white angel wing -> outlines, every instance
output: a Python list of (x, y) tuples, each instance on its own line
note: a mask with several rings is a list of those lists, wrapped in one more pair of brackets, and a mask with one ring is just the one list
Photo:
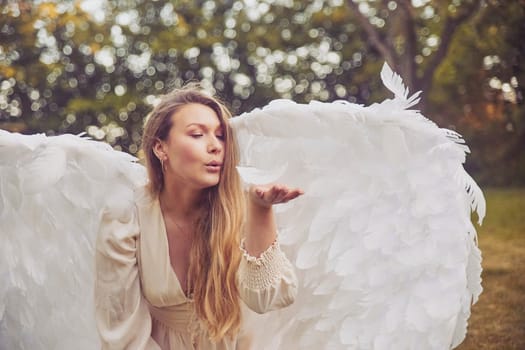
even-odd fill
[(24, 136), (0, 130), (0, 281), (0, 349), (94, 349), (101, 346), (95, 329), (93, 295), (94, 245), (102, 208), (109, 207), (116, 213), (128, 210), (132, 199), (132, 189), (145, 181), (145, 171), (130, 155), (112, 150), (109, 145), (71, 135), (48, 137), (41, 135)]
[(298, 270), (300, 288), (296, 302), (288, 308), (262, 316), (250, 315), (256, 340), (262, 340), (255, 349), (445, 349), (456, 347), (464, 338), (471, 305), (481, 292), (481, 256), (476, 244), (476, 231), (470, 220), (471, 210), (477, 210), (480, 223), (485, 213), (482, 191), (463, 169), (466, 147), (458, 134), (438, 127), (416, 111), (405, 109), (417, 102), (417, 95), (410, 97), (400, 78), (385, 65), (381, 76), (396, 98), (366, 107), (344, 102), (299, 104), (284, 100), (273, 101), (267, 106), (233, 119), (241, 150), (243, 167), (258, 169), (249, 172), (246, 181), (255, 183), (273, 176), (277, 181), (305, 189), (304, 197), (276, 208), (281, 246)]

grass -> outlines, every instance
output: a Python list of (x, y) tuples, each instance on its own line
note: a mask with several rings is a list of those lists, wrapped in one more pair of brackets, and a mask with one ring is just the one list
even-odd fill
[(466, 339), (456, 350), (491, 350), (495, 349), (502, 350), (525, 349), (525, 188), (519, 189), (489, 189), (485, 191), (487, 202), (487, 215), (482, 226), (478, 230), (479, 245), (483, 256), (483, 291), (477, 304), (473, 306)]

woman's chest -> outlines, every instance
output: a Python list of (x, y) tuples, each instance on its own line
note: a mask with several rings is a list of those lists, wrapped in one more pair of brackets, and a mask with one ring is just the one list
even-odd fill
[(190, 257), (192, 242), (192, 236), (186, 232), (181, 231), (177, 225), (166, 222), (166, 232), (170, 264), (177, 277), (180, 284), (185, 293), (187, 292), (188, 288), (187, 280), (190, 263)]
[(181, 277), (185, 278), (189, 259), (189, 242), (185, 242), (177, 239), (175, 236), (173, 240), (168, 239), (167, 227), (170, 225), (165, 225), (157, 201), (154, 205), (148, 205), (138, 206), (140, 233), (138, 244), (138, 263), (142, 289), (142, 293), (151, 305), (159, 307), (182, 304), (188, 302), (174, 268), (175, 266)]

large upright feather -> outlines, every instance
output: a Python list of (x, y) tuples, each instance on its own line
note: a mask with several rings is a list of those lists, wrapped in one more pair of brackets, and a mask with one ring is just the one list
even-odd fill
[(389, 65), (385, 62), (382, 68), (380, 75), (383, 83), (390, 91), (394, 93), (396, 102), (402, 102), (401, 109), (407, 109), (417, 104), (420, 100), (419, 96), (421, 93), (421, 91), (415, 92), (412, 96), (408, 97), (409, 91), (408, 87), (405, 86), (401, 77), (391, 69)]

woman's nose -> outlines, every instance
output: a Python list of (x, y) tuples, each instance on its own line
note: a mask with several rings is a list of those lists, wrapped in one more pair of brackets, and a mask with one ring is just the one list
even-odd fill
[(223, 150), (223, 145), (221, 141), (215, 137), (212, 137), (208, 147), (209, 152), (212, 153), (217, 153)]

